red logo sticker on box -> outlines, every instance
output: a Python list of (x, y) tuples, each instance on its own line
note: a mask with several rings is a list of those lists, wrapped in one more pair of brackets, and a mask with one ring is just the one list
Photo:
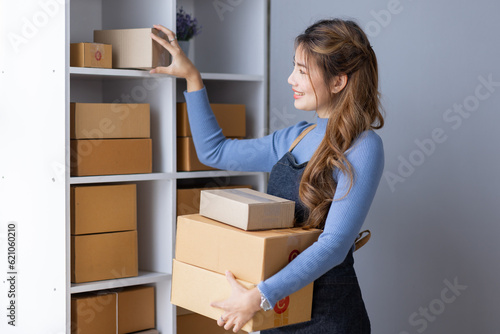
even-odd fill
[(98, 61), (100, 61), (102, 57), (102, 55), (100, 51), (98, 49), (95, 53), (95, 59)]
[(290, 301), (290, 300), (289, 296), (288, 296), (277, 302), (274, 308), (274, 312), (278, 314), (281, 314), (285, 312), (288, 308)]
[(300, 252), (299, 251), (295, 249), (296, 250), (292, 250), (292, 251), (289, 255), (289, 262), (290, 262), (298, 256)]

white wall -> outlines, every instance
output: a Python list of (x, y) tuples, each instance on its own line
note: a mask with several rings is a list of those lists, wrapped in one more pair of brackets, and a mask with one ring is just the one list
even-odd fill
[[(385, 128), (379, 132), (384, 142), (386, 158), (385, 173), (365, 225), (373, 232), (372, 241), (355, 255), (356, 267), (375, 334), (452, 333), (500, 333), (499, 300), (500, 271), (497, 259), (500, 252), (499, 200), (500, 178), (496, 175), (500, 161), (497, 133), (500, 120), (500, 44), (498, 36), (500, 29), (500, 3), (492, 0), (477, 1), (371, 0), (343, 1), (319, 0), (271, 0), (270, 126), (272, 131), (303, 119), (312, 120), (314, 115), (294, 110), (291, 90), (286, 80), (292, 68), (293, 38), (315, 21), (327, 17), (354, 18), (368, 32), (379, 61), (381, 90), (387, 115)], [(388, 180), (389, 176), (398, 178), (392, 185)], [(449, 289), (448, 285), (459, 285), (458, 290)], [(486, 86), (488, 80), (495, 82)]]

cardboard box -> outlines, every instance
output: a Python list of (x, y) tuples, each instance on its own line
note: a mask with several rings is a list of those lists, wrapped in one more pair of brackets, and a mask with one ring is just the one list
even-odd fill
[(252, 230), (293, 227), (294, 223), (294, 212), (295, 202), (260, 192), (250, 189), (229, 189), (225, 190), (204, 190), (201, 192), (200, 209), (200, 214), (205, 216), (245, 230)]
[(167, 38), (163, 33), (153, 28), (144, 28), (140, 29), (125, 29), (103, 30), (94, 30), (94, 42), (109, 44), (113, 45), (113, 68), (123, 68), (150, 69), (159, 66), (168, 66), (170, 62), (170, 55), (166, 49), (151, 38), (149, 34), (153, 33), (167, 40)]
[(248, 232), (210, 219), (196, 214), (195, 215), (179, 216), (177, 222), (176, 251), (176, 259), (180, 261), (223, 274), (229, 269), (237, 278), (256, 284), (272, 276), (284, 267), (295, 257), (315, 242), (321, 233), (321, 230), (315, 229), (305, 230), (301, 228), (255, 231)]
[[(222, 130), (223, 134), (227, 137), (242, 138), (246, 137), (245, 105), (237, 104), (212, 104), (210, 105), (217, 121)], [(177, 103), (177, 136), (180, 137), (192, 136), (188, 116), (186, 103)]]
[(197, 171), (214, 170), (216, 169), (202, 164), (199, 160), (197, 155), (192, 137), (177, 137), (177, 171)]
[(160, 334), (160, 332), (158, 330), (154, 329), (150, 329), (148, 330), (135, 332), (132, 334)]
[[(221, 310), (210, 306), (211, 302), (223, 300), (227, 299), (231, 293), (231, 289), (225, 275), (217, 273), (201, 268), (175, 260), (173, 260), (173, 269), (171, 302), (174, 304), (205, 316), (215, 320), (219, 318), (221, 314)], [(242, 329), (248, 332), (262, 330), (307, 321), (311, 319), (313, 283), (278, 302), (272, 311), (265, 312), (261, 309)], [(254, 287), (255, 285), (246, 281), (238, 280), (243, 285), (248, 288)]]
[(215, 187), (205, 188), (197, 188), (181, 189), (177, 189), (177, 202), (176, 211), (178, 216), (183, 215), (194, 214), (199, 213), (201, 190), (220, 189), (245, 188), (252, 188), (248, 185), (240, 185), (238, 186)]
[(70, 103), (70, 139), (108, 139), (131, 138), (150, 138), (150, 104), (105, 103)]
[[(196, 334), (200, 333), (207, 334), (233, 334), (233, 331), (227, 331), (222, 327), (218, 326), (216, 320), (211, 319), (207, 317), (194, 313), (189, 313), (191, 314), (179, 315), (177, 317), (177, 334)], [(246, 333), (240, 330), (236, 333), (241, 334)]]
[(130, 287), (118, 292), (118, 333), (121, 334), (134, 332), (144, 330), (155, 328), (155, 291), (153, 286), (139, 286), (137, 287)]
[(86, 334), (103, 334), (116, 333), (117, 317), (116, 301), (117, 295), (113, 293), (108, 293), (99, 295), (87, 293), (87, 294), (71, 295), (71, 333)]
[(127, 184), (123, 185), (85, 186), (71, 186), (71, 235), (77, 235), (121, 231), (136, 230), (137, 226), (137, 192), (135, 184)]
[(133, 277), (138, 275), (138, 262), (137, 231), (127, 231), (121, 232), (94, 234), (87, 235), (71, 236), (71, 283), (78, 283), (127, 277)]
[(125, 174), (148, 173), (152, 173), (152, 143), (151, 139), (103, 139), (99, 140), (71, 140), (71, 176), (111, 175), (118, 174)]
[(112, 46), (108, 44), (94, 43), (70, 43), (70, 66), (75, 67), (82, 67), (105, 68), (112, 68)]

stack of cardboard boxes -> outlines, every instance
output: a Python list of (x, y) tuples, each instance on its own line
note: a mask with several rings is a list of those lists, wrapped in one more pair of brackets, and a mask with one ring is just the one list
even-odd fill
[[(300, 228), (293, 228), (294, 203), (289, 201), (248, 189), (231, 189), (227, 190), (209, 190), (201, 192), (200, 214), (178, 216), (176, 244), (176, 258), (173, 263), (172, 294), (172, 303), (186, 309), (215, 320), (219, 318), (223, 311), (210, 306), (210, 302), (224, 300), (230, 296), (230, 287), (224, 274), (226, 270), (230, 270), (244, 287), (251, 288), (273, 275), (283, 268), (301, 252), (316, 241), (321, 231), (314, 229), (305, 230)], [(243, 327), (244, 331), (251, 332), (310, 320), (312, 303), (312, 284), (279, 301), (271, 312), (259, 311), (254, 318)], [(221, 222), (202, 215), (213, 215), (209, 212), (232, 212), (228, 217), (220, 217)], [(273, 228), (263, 230), (260, 222), (266, 216), (275, 217), (270, 219), (266, 228)]]
[[(211, 170), (215, 169), (202, 164), (199, 160), (195, 148), (189, 123), (186, 103), (177, 103), (177, 171), (194, 171)], [(224, 135), (229, 138), (244, 138), (246, 134), (245, 106), (238, 104), (210, 104), (213, 112), (218, 123), (221, 128)]]

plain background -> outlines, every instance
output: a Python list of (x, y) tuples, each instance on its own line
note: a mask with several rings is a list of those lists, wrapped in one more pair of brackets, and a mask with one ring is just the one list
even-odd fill
[[(355, 264), (375, 334), (452, 333), (500, 333), (499, 300), (500, 293), (499, 246), (499, 197), (500, 179), (497, 175), (500, 159), (499, 141), (497, 133), (500, 120), (500, 44), (498, 36), (500, 29), (500, 3), (492, 0), (472, 1), (379, 0), (335, 1), (327, 0), (271, 0), (270, 83), (270, 130), (276, 130), (303, 120), (314, 121), (314, 114), (294, 110), (292, 91), (287, 79), (292, 70), (293, 44), (294, 37), (318, 19), (337, 17), (356, 20), (367, 32), (379, 61), (380, 88), (386, 113), (386, 126), (378, 132), (383, 139), (385, 151), (385, 171), (365, 226), (373, 232), (372, 240), (355, 255)], [(495, 83), (488, 85), (482, 83), (489, 80)]]

